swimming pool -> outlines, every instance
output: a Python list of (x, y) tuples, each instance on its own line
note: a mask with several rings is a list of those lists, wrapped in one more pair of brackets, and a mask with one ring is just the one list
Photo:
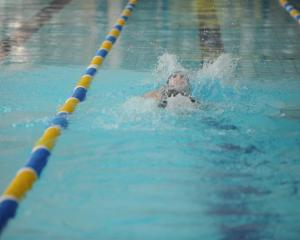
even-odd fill
[[(299, 239), (299, 144), (300, 140), (299, 79), (300, 67), (299, 26), (280, 6), (277, 1), (235, 1), (231, 3), (222, 0), (208, 1), (144, 1), (140, 0), (120, 38), (93, 82), (86, 99), (71, 117), (69, 127), (60, 138), (40, 179), (21, 203), (16, 216), (3, 233), (2, 239), (199, 239)], [(29, 155), (34, 142), (38, 139), (56, 110), (66, 99), (94, 53), (126, 3), (125, 1), (45, 1), (33, 0), (25, 4), (21, 0), (12, 2), (1, 0), (0, 4), (1, 30), (0, 101), (0, 189), (4, 189)], [(205, 105), (200, 110), (177, 106), (164, 110), (157, 108), (154, 103), (138, 97), (163, 83), (169, 72), (182, 67), (190, 72), (194, 96)]]

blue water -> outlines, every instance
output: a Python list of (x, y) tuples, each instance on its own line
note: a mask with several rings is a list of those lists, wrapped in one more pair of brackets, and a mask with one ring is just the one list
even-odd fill
[[(299, 185), (300, 141), (300, 94), (299, 25), (274, 1), (228, 2), (220, 0), (209, 3), (205, 1), (140, 1), (123, 32), (89, 90), (86, 101), (79, 105), (72, 117), (68, 128), (59, 139), (41, 177), (21, 203), (16, 216), (4, 231), (2, 239), (214, 239), (300, 239)], [(124, 5), (125, 1), (92, 1), (85, 3), (73, 0), (53, 16), (51, 20), (22, 44), (9, 52), (0, 66), (0, 190), (4, 189), (17, 171), (26, 161), (34, 143), (39, 137), (56, 111), (69, 95), (101, 41)], [(155, 102), (140, 97), (146, 92), (161, 86), (174, 69), (185, 69), (189, 73), (193, 88), (193, 96), (201, 102), (201, 108), (194, 108), (177, 98), (168, 109), (157, 108)], [(18, 29), (16, 22), (22, 11), (13, 3), (0, 2), (0, 17), (11, 24), (3, 25), (2, 39)], [(28, 19), (48, 3), (36, 0), (24, 7), (24, 18)], [(81, 21), (67, 18), (76, 14)], [(210, 34), (209, 28), (221, 34)], [(204, 27), (208, 30), (198, 36)]]

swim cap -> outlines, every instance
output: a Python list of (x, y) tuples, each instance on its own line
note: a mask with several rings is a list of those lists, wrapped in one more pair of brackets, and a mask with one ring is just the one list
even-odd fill
[(188, 73), (186, 73), (182, 71), (176, 71), (172, 73), (171, 73), (168, 78), (167, 83), (168, 85), (169, 83), (169, 81), (173, 76), (178, 74), (182, 76), (188, 83), (189, 85), (189, 78), (187, 74)]
[(170, 87), (169, 84), (170, 79), (175, 75), (179, 74), (181, 77), (185, 79), (186, 83), (186, 85), (182, 86), (173, 86), (171, 87), (179, 91), (184, 92), (187, 94), (189, 94), (191, 91), (190, 81), (187, 73), (182, 71), (176, 71), (171, 74), (170, 75), (168, 78), (167, 83), (168, 87)]

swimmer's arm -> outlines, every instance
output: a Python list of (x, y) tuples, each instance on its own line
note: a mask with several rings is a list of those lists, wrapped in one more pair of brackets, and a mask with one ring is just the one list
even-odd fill
[(157, 90), (153, 91), (152, 91), (144, 94), (143, 97), (146, 98), (150, 98), (159, 99), (160, 97), (160, 92)]

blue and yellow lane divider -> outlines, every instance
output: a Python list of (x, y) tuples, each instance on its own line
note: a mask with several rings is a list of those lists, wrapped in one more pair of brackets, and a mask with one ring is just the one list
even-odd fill
[(285, 8), (288, 13), (289, 11), (289, 13), (300, 25), (300, 12), (287, 0), (279, 0), (280, 5), (284, 8)]
[(55, 144), (63, 129), (67, 128), (69, 115), (74, 112), (77, 105), (85, 99), (87, 91), (97, 71), (119, 36), (126, 22), (131, 14), (133, 9), (137, 2), (137, 0), (129, 0), (117, 21), (100, 46), (85, 72), (77, 84), (73, 91), (73, 93), (60, 108), (39, 140), (37, 141), (27, 162), (17, 173), (14, 179), (10, 183), (0, 198), (0, 234), (9, 220), (9, 219), (14, 217), (20, 201), (31, 188), (34, 183), (40, 176), (42, 171), (46, 165), (49, 156)]

